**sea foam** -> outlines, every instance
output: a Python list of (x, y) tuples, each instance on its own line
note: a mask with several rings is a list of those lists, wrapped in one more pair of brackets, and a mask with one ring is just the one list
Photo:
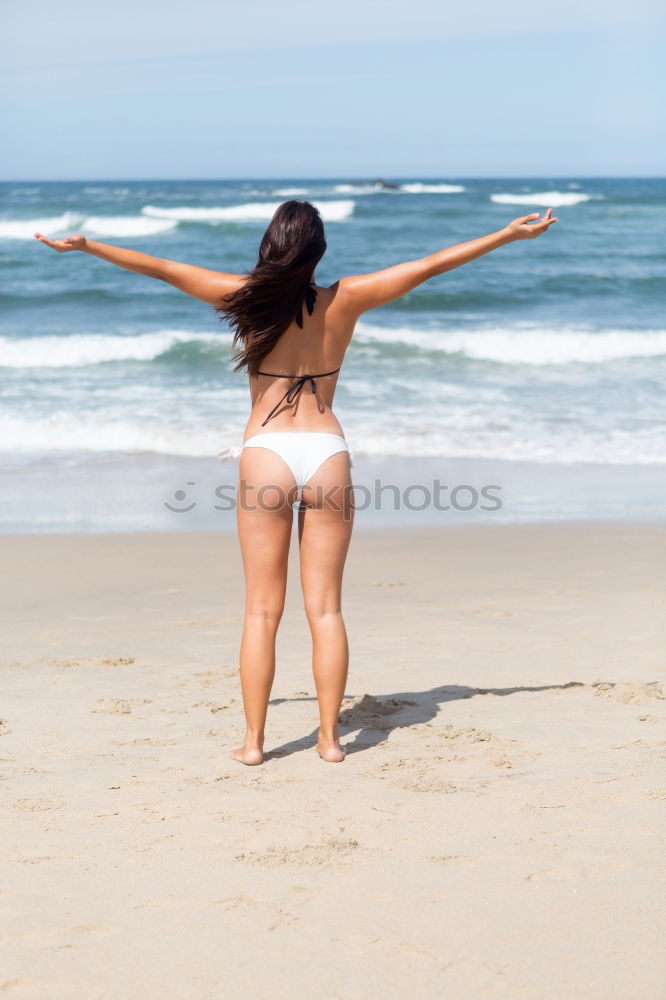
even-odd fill
[(455, 185), (444, 183), (438, 183), (432, 184), (417, 182), (400, 184), (400, 190), (407, 193), (416, 194), (445, 193), (443, 194), (465, 192), (465, 187), (461, 185)]
[[(526, 437), (523, 417), (508, 410), (499, 413), (497, 404), (481, 406), (471, 413), (468, 400), (447, 400), (445, 407), (433, 408), (428, 420), (416, 420), (414, 413), (377, 413), (370, 417), (367, 412), (346, 415), (345, 433), (354, 455), (397, 457), (472, 457), (565, 464), (579, 462), (596, 464), (665, 465), (664, 434), (659, 427), (639, 428), (629, 431), (592, 424), (566, 423), (555, 426), (535, 418)], [(96, 411), (52, 408), (48, 414), (6, 414), (0, 424), (0, 454), (67, 456), (83, 451), (91, 454), (120, 453), (125, 459), (138, 452), (178, 456), (237, 457), (242, 440), (242, 422), (224, 423), (216, 419), (186, 421), (164, 412), (120, 415), (116, 409)]]
[(5, 417), (0, 427), (0, 453), (67, 453), (77, 452), (130, 454), (140, 452), (181, 456), (212, 456), (220, 450), (220, 433), (213, 425), (209, 429), (170, 425), (163, 418), (120, 418), (116, 415), (60, 412), (50, 414), (48, 419), (18, 415)]
[(356, 184), (348, 183), (343, 183), (334, 185), (334, 189), (337, 193), (358, 195), (369, 194), (374, 194), (393, 190), (389, 188), (386, 188), (380, 184), (368, 183), (360, 183)]
[(79, 214), (68, 212), (54, 217), (43, 217), (24, 220), (0, 220), (0, 239), (32, 239), (35, 232), (41, 232), (50, 237), (64, 234), (78, 229), (84, 217)]
[(152, 332), (132, 335), (90, 334), (51, 335), (23, 338), (0, 337), (0, 367), (19, 368), (55, 368), (84, 366), (115, 361), (148, 361), (156, 359), (167, 352), (177, 344), (195, 342), (221, 346), (225, 342), (222, 334), (165, 329)]
[(357, 184), (349, 183), (336, 184), (334, 188), (337, 193), (354, 194), (399, 193), (422, 194), (438, 193), (442, 194), (465, 192), (465, 186), (444, 183), (435, 183), (413, 182), (405, 183), (392, 186), (387, 186), (380, 182), (372, 182), (362, 183)]
[(589, 364), (609, 362), (626, 358), (655, 357), (666, 356), (666, 330), (647, 330), (639, 331), (623, 329), (598, 331), (572, 328), (550, 328), (539, 326), (530, 327), (484, 328), (460, 331), (424, 329), (404, 327), (381, 327), (361, 322), (357, 325), (355, 339), (360, 342), (380, 344), (408, 345), (424, 351), (453, 355), (462, 355), (470, 359), (516, 365), (557, 365), (582, 363)]
[(490, 200), (498, 204), (534, 205), (546, 207), (562, 207), (571, 206), (597, 198), (604, 197), (581, 193), (550, 191), (526, 194), (504, 193), (490, 194)]
[(155, 235), (173, 230), (178, 222), (164, 219), (150, 219), (143, 216), (86, 216), (79, 213), (68, 212), (58, 216), (47, 218), (43, 217), (24, 220), (0, 220), (0, 239), (32, 239), (35, 232), (40, 232), (52, 239), (79, 232), (92, 237), (134, 238)]
[[(200, 208), (185, 206), (171, 208), (149, 205), (143, 207), (140, 215), (129, 216), (87, 216), (80, 213), (68, 212), (58, 216), (16, 220), (0, 219), (0, 239), (33, 240), (35, 232), (41, 232), (49, 238), (55, 239), (78, 232), (91, 237), (134, 238), (163, 234), (175, 230), (179, 222), (195, 222), (208, 223), (269, 221), (280, 203), (266, 203), (250, 203), (226, 207)], [(313, 202), (320, 212), (324, 221), (333, 222), (344, 221), (352, 216), (354, 209), (354, 201), (350, 199), (324, 202)]]
[[(406, 327), (384, 327), (359, 321), (353, 339), (360, 345), (374, 346), (381, 352), (382, 346), (401, 346), (432, 354), (462, 356), (471, 360), (516, 365), (543, 366), (577, 364), (601, 364), (629, 358), (653, 358), (666, 356), (666, 330), (637, 330), (624, 329), (593, 331), (583, 329), (534, 326), (496, 327), (459, 330)], [(151, 361), (161, 357), (178, 345), (191, 343), (227, 350), (230, 341), (224, 332), (213, 333), (176, 329), (162, 329), (157, 331), (130, 335), (108, 334), (79, 334), (38, 336), (22, 338), (0, 337), (0, 367), (19, 368), (52, 368), (85, 366), (117, 361)]]
[[(269, 221), (281, 203), (277, 202), (264, 203), (257, 202), (225, 207), (198, 208), (187, 206), (180, 206), (172, 208), (150, 205), (142, 207), (142, 214), (154, 218), (203, 223)], [(323, 220), (331, 222), (345, 220), (353, 214), (354, 200), (337, 200), (326, 202), (312, 202), (320, 210)]]
[(142, 216), (92, 216), (86, 218), (81, 225), (81, 230), (85, 235), (115, 237), (137, 237), (155, 235), (171, 231), (176, 228), (177, 222), (165, 219), (149, 219)]

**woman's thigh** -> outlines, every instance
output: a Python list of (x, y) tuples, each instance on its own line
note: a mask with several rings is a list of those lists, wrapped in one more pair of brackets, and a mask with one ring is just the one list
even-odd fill
[(246, 599), (247, 609), (253, 613), (280, 614), (283, 606), (286, 587), (288, 556), (293, 520), (292, 504), (296, 493), (294, 478), (286, 463), (275, 453), (263, 448), (248, 448), (241, 453), (239, 487), (237, 501), (237, 521), (247, 589)]
[(299, 511), (299, 532), (301, 579), (306, 611), (310, 617), (340, 611), (342, 578), (353, 526), (353, 510), (349, 454), (341, 452), (328, 458), (303, 489), (303, 498)]

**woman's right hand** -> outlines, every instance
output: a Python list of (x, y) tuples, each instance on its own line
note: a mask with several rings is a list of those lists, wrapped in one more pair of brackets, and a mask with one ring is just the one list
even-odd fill
[(559, 220), (555, 217), (551, 217), (552, 208), (548, 208), (541, 221), (533, 221), (539, 219), (539, 212), (514, 219), (504, 228), (511, 240), (533, 239), (545, 232), (552, 224)]
[(36, 239), (60, 253), (64, 253), (72, 251), (84, 251), (87, 246), (86, 237), (80, 233), (73, 236), (64, 238), (60, 240), (50, 240), (41, 233), (37, 232), (34, 235)]

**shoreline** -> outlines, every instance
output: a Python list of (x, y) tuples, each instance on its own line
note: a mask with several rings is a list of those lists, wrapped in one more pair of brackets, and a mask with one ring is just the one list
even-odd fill
[[(490, 529), (498, 532), (560, 529), (564, 530), (593, 530), (598, 527), (612, 530), (666, 531), (666, 518), (640, 519), (605, 518), (601, 519), (567, 519), (555, 517), (536, 520), (509, 522), (503, 521), (464, 522), (460, 521), (436, 524), (420, 524), (409, 522), (388, 525), (384, 523), (366, 524), (361, 527), (355, 524), (352, 540), (358, 536), (398, 538), (404, 534), (412, 537), (422, 535), (432, 537), (440, 534), (447, 535), (461, 532), (480, 533)], [(135, 530), (104, 531), (100, 530), (90, 531), (73, 530), (69, 531), (0, 531), (0, 548), (6, 540), (93, 539), (118, 541), (144, 538), (167, 539), (176, 538), (207, 539), (210, 543), (221, 538), (238, 540), (235, 528), (226, 530), (214, 531), (207, 529), (173, 531), (161, 528), (149, 529), (139, 528)], [(297, 524), (295, 516), (292, 533), (297, 535)]]
[[(471, 458), (356, 458), (351, 470), (356, 504), (355, 531), (428, 527), (436, 530), (453, 524), (635, 521), (649, 523), (666, 521), (666, 465), (571, 465)], [(108, 457), (80, 464), (67, 465), (59, 458), (43, 464), (5, 470), (0, 476), (3, 503), (0, 509), (0, 536), (13, 533), (98, 533), (132, 531), (166, 531), (176, 533), (234, 532), (239, 460), (228, 461), (132, 455)]]

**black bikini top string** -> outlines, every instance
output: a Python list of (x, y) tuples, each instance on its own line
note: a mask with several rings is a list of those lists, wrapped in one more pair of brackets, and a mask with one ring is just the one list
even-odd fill
[(316, 393), (316, 378), (324, 377), (338, 373), (341, 367), (330, 372), (313, 374), (306, 374), (298, 376), (278, 374), (259, 371), (255, 374), (278, 378), (290, 378), (294, 380), (289, 386), (283, 396), (279, 401), (272, 409), (260, 426), (264, 426), (277, 412), (284, 402), (291, 404), (295, 400), (302, 390), (305, 384), (310, 381), (312, 394)]
[[(305, 299), (307, 311), (309, 315), (312, 315), (317, 295), (316, 287), (313, 282), (310, 281), (305, 291)], [(295, 315), (295, 320), (299, 328), (303, 329), (303, 325), (302, 302), (300, 302)]]

